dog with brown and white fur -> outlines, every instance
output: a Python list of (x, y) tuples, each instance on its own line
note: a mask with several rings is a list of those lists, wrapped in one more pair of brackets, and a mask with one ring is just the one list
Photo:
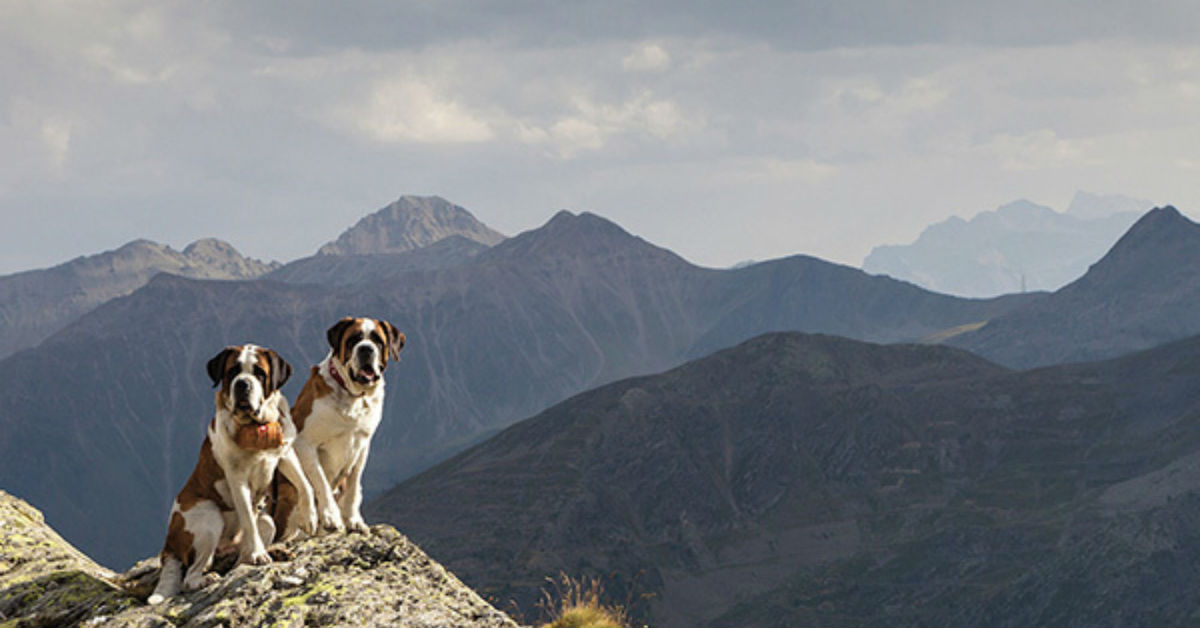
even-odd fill
[(162, 566), (159, 581), (148, 603), (158, 604), (182, 590), (195, 591), (220, 579), (216, 573), (207, 573), (216, 552), (223, 544), (239, 543), (239, 562), (260, 565), (271, 562), (265, 547), (275, 538), (275, 526), (270, 516), (260, 511), (277, 470), (290, 479), (299, 497), (294, 524), (315, 533), (316, 517), (310, 488), (292, 446), (297, 433), (287, 402), (280, 390), (292, 372), (291, 366), (272, 350), (249, 344), (226, 348), (208, 362), (207, 370), (215, 388), (215, 412), (201, 447), (197, 465), (173, 503), (161, 560)]
[[(368, 458), (371, 438), (382, 418), (385, 384), (383, 376), (389, 357), (398, 359), (406, 337), (387, 321), (369, 318), (345, 317), (326, 331), (330, 352), (313, 368), (292, 409), (293, 419), (299, 431), (293, 447), (312, 488), (320, 528), (325, 531), (370, 531), (360, 512), (362, 497), (361, 479)], [(288, 539), (298, 526), (293, 516), (295, 492), (280, 488), (275, 512), (276, 526), (284, 530), (283, 537)]]

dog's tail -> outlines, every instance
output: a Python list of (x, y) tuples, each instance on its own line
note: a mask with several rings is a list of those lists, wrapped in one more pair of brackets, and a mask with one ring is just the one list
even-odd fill
[(159, 605), (168, 598), (177, 595), (181, 588), (183, 573), (183, 564), (176, 556), (164, 553), (162, 559), (162, 565), (158, 583), (154, 591), (147, 600), (150, 605)]

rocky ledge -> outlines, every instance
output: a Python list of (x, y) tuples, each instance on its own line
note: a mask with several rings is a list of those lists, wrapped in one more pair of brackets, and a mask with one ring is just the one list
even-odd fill
[(76, 625), (81, 626), (191, 627), (240, 626), (451, 626), (507, 627), (516, 625), (391, 526), (374, 526), (370, 535), (342, 534), (310, 539), (276, 550), (277, 561), (265, 567), (232, 566), (232, 556), (225, 559), (227, 573), (217, 584), (153, 607), (144, 604), (158, 577), (157, 558), (147, 559), (121, 575), (104, 568), (71, 546), (45, 523), (41, 513), (23, 501), (0, 490), (0, 628)]

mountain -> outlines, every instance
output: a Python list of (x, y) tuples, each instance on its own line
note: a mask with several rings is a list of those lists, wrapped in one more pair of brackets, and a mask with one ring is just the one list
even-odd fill
[(371, 283), (416, 270), (430, 270), (463, 265), (490, 247), (461, 235), (450, 235), (432, 244), (399, 253), (332, 255), (316, 255), (291, 262), (267, 274), (264, 278), (288, 283), (338, 285), (353, 283)]
[(1054, 290), (1081, 276), (1151, 204), (1124, 197), (1100, 197), (1081, 193), (1077, 194), (1066, 214), (1059, 213), (1050, 208), (1021, 200), (977, 215), (968, 222), (955, 216), (926, 228), (913, 244), (876, 246), (865, 259), (862, 266), (865, 271), (910, 281), (934, 291), (965, 296), (984, 297), (1033, 290)]
[(391, 366), (383, 421), (375, 437), (365, 481), (371, 495), (512, 423), (579, 392), (620, 378), (665, 370), (706, 349), (774, 330), (805, 330), (889, 341), (918, 339), (944, 328), (991, 319), (1037, 296), (973, 301), (929, 293), (912, 285), (806, 257), (789, 258), (732, 271), (700, 268), (596, 215), (560, 212), (542, 227), (510, 238), (458, 266), (406, 272), (369, 283), (324, 285), (253, 281), (201, 281), (160, 274), (134, 294), (106, 303), (38, 346), (0, 363), (0, 480), (0, 484), (36, 502), (65, 537), (107, 564), (122, 564), (155, 551), (171, 501), (190, 471), (212, 409), (212, 391), (203, 366), (223, 346), (251, 341), (275, 349), (297, 369), (284, 391), (294, 398), (308, 369), (326, 354), (325, 329), (347, 313), (389, 319), (409, 337), (401, 361)]
[(64, 541), (31, 505), (0, 490), (0, 528), (5, 532), (0, 547), (0, 618), (6, 626), (168, 626), (190, 627), (240, 625), (304, 626), (338, 626), (347, 625), (511, 627), (517, 625), (478, 596), (393, 528), (377, 525), (370, 535), (334, 535), (311, 539), (287, 548), (290, 558), (264, 567), (232, 566), (230, 561), (217, 560), (225, 574), (221, 581), (202, 590), (174, 598), (157, 607), (144, 604), (157, 579), (157, 558), (145, 561), (123, 575), (105, 569)]
[(495, 245), (504, 239), (503, 235), (489, 228), (463, 208), (437, 196), (423, 197), (406, 195), (389, 205), (362, 219), (332, 242), (326, 244), (319, 249), (318, 255), (368, 255), (401, 253), (424, 247), (450, 236), (458, 235), (488, 246)]
[(1024, 367), (1107, 358), (1169, 342), (1200, 333), (1200, 257), (1200, 226), (1179, 213), (1173, 206), (1151, 209), (1081, 278), (1058, 291), (991, 320), (980, 329), (951, 338), (947, 341), (1006, 365)]
[(133, 241), (115, 250), (75, 259), (52, 268), (24, 272), (0, 277), (0, 357), (35, 345), (94, 307), (113, 298), (128, 294), (145, 284), (153, 275), (164, 272), (195, 278), (218, 279), (247, 279), (260, 276), (279, 266), (241, 256), (231, 245), (216, 239), (204, 239), (193, 243), (180, 252), (164, 245), (144, 240)]
[(953, 348), (925, 345), (876, 345), (827, 336), (786, 333), (766, 335), (658, 375), (623, 380), (571, 398), (399, 485), (367, 506), (368, 516), (395, 524), (484, 594), (529, 605), (543, 579), (561, 571), (602, 576), (617, 600), (634, 599), (636, 619), (662, 626), (1045, 625), (1190, 625), (1196, 621), (1193, 591), (1200, 585), (1200, 472), (1200, 360), (1200, 337), (1108, 362), (1013, 372)]

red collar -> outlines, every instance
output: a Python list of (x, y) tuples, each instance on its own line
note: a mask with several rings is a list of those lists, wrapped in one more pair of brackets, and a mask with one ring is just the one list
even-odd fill
[(338, 372), (335, 366), (332, 362), (328, 362), (328, 370), (331, 376), (337, 384), (341, 386), (343, 390), (349, 393), (350, 392), (347, 385)]

